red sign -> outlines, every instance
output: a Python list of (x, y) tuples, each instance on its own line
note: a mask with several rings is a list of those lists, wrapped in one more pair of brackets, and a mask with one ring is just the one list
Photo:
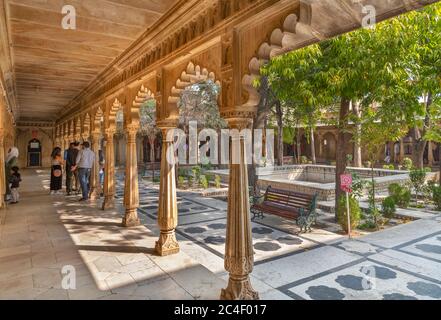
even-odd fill
[(342, 175), (341, 176), (341, 188), (343, 191), (348, 193), (352, 192), (352, 188), (351, 190), (352, 184), (352, 175), (348, 174), (344, 174)]

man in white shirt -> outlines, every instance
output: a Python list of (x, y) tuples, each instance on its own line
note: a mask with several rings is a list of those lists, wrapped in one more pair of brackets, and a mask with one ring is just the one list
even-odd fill
[(79, 179), (82, 190), (82, 199), (79, 201), (85, 201), (89, 200), (89, 183), (92, 169), (94, 165), (95, 159), (95, 154), (90, 148), (89, 142), (84, 142), (82, 145), (82, 149), (78, 154), (76, 161), (76, 166), (72, 167), (72, 171), (78, 170)]

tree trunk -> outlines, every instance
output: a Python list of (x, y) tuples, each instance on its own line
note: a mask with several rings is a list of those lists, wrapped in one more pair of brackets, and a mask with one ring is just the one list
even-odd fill
[(343, 191), (341, 189), (341, 175), (345, 173), (347, 167), (346, 150), (346, 146), (348, 142), (346, 137), (345, 130), (347, 123), (347, 119), (349, 114), (350, 100), (342, 97), (341, 102), (339, 120), (338, 131), (338, 135), (336, 151), (336, 181), (335, 196), (336, 194), (335, 203), (335, 216), (337, 221), (337, 210), (340, 197), (343, 195)]
[[(270, 90), (267, 77), (262, 77), (260, 86), (259, 91), (261, 97), (257, 110), (256, 114), (253, 120), (252, 142), (254, 146), (254, 129), (263, 129), (265, 125), (266, 118), (269, 113), (272, 106), (269, 105), (269, 98)], [(258, 191), (258, 181), (256, 164), (255, 164), (254, 159), (248, 166), (248, 180), (249, 186), (252, 186), (253, 192), (255, 195)]]
[(300, 129), (301, 128), (297, 127), (296, 132), (296, 138), (297, 156), (297, 163), (300, 164), (301, 164), (301, 155), (302, 157), (301, 150), (301, 142)]
[(430, 91), (427, 96), (426, 107), (426, 114), (422, 130), (418, 128), (413, 128), (413, 158), (414, 166), (419, 169), (424, 168), (424, 155), (427, 144), (427, 142), (424, 138), (428, 129), (429, 129), (431, 125), (430, 112), (430, 107), (433, 101), (432, 94)]
[[(356, 127), (356, 133), (358, 137), (354, 143), (354, 167), (362, 167), (362, 154), (360, 140), (360, 134), (362, 129), (361, 124), (357, 124)], [(355, 116), (359, 119), (361, 118), (361, 113), (360, 104), (357, 102), (353, 102), (353, 111)]]
[(150, 160), (152, 168), (152, 181), (154, 181), (155, 175), (155, 152), (154, 147), (155, 141), (155, 137), (151, 137), (149, 138), (150, 148)]
[(311, 127), (310, 130), (310, 136), (311, 154), (313, 164), (315, 164), (317, 163), (316, 158), (315, 138), (314, 135), (314, 128)]
[(441, 187), (441, 142), (438, 147), (439, 157), (439, 168), (440, 172), (439, 179), (439, 184)]
[(283, 141), (283, 112), (282, 110), (280, 101), (276, 101), (276, 113), (278, 128), (278, 164), (279, 166), (283, 166), (283, 157), (284, 153), (283, 146), (284, 148)]

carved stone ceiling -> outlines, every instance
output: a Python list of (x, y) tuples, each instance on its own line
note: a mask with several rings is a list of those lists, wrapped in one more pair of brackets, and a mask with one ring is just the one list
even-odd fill
[[(55, 120), (57, 114), (108, 65), (150, 26), (158, 20), (176, 1), (172, 0), (72, 0), (68, 1), (60, 0), (4, 0), (5, 8), (14, 64), (20, 120)], [(76, 30), (64, 30), (61, 25), (63, 17), (62, 9), (67, 3), (76, 9)]]

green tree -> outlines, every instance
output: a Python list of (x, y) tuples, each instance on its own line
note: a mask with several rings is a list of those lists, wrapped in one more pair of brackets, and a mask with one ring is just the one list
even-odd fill
[(155, 145), (156, 139), (159, 133), (160, 133), (160, 129), (156, 125), (156, 100), (152, 99), (144, 103), (140, 108), (140, 132), (142, 136), (146, 136), (148, 138), (150, 146), (150, 158), (152, 173), (152, 182), (155, 177), (155, 169), (154, 165), (156, 156), (155, 153)]
[(346, 147), (350, 140), (346, 133), (349, 129), (350, 107), (351, 101), (359, 101), (362, 106), (370, 106), (386, 85), (392, 83), (395, 76), (392, 62), (397, 50), (396, 46), (389, 46), (385, 44), (400, 32), (398, 27), (383, 24), (375, 29), (362, 29), (291, 53), (274, 59), (269, 65), (264, 68), (263, 73), (269, 77), (271, 85), (278, 96), (283, 100), (289, 100), (299, 102), (296, 106), (301, 109), (300, 113), (307, 117), (313, 112), (326, 111), (339, 115), (334, 120), (339, 130), (337, 145), (336, 174), (336, 203), (342, 192), (340, 188), (340, 175), (346, 171)]

